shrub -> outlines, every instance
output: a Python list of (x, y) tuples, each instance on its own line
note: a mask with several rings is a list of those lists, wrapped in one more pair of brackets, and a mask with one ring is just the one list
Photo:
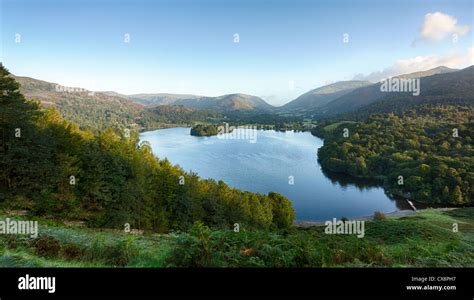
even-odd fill
[(377, 211), (375, 212), (374, 213), (373, 219), (376, 220), (385, 220), (386, 218), (385, 214), (382, 212)]
[(183, 234), (178, 238), (176, 247), (167, 261), (170, 266), (202, 267), (211, 265), (212, 254), (211, 245), (211, 229), (199, 221), (194, 223), (189, 232), (189, 234)]
[(134, 256), (137, 256), (139, 251), (137, 247), (133, 244), (134, 238), (128, 238), (115, 244), (109, 245), (105, 247), (103, 255), (106, 263), (115, 266), (124, 266), (128, 264)]
[(60, 248), (60, 244), (57, 240), (50, 236), (44, 235), (36, 239), (34, 243), (35, 251), (38, 255), (46, 257), (55, 257), (58, 255)]
[(62, 245), (61, 249), (62, 255), (65, 259), (71, 260), (83, 258), (84, 254), (84, 250), (82, 248), (75, 244), (71, 243), (67, 243), (67, 244)]

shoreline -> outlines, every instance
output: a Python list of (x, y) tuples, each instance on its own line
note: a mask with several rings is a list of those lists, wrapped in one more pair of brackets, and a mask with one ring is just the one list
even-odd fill
[[(422, 211), (429, 208), (445, 210), (450, 209), (461, 208), (454, 206), (452, 207), (448, 206), (436, 207), (436, 204), (424, 203), (418, 202), (411, 197), (406, 197), (409, 195), (403, 195), (394, 191), (390, 191), (380, 182), (382, 178), (378, 177), (369, 177), (355, 176), (345, 173), (341, 173), (328, 170), (327, 171), (337, 174), (341, 174), (355, 180), (369, 180), (379, 183), (375, 186), (382, 188), (385, 192), (387, 196), (393, 200), (400, 200), (404, 202), (408, 200), (413, 201), (416, 207), (416, 211), (403, 207), (403, 209), (390, 212), (384, 213), (387, 217), (401, 217), (413, 214), (417, 211)], [(293, 225), (297, 227), (306, 228), (316, 226), (324, 226), (324, 223), (328, 220), (294, 220)], [(140, 138), (144, 133), (176, 128), (190, 129), (190, 127), (179, 126), (176, 126), (151, 130), (140, 133)], [(368, 221), (373, 220), (373, 215), (366, 215), (352, 218), (348, 218), (348, 220), (359, 220)], [(319, 149), (324, 146), (325, 138), (309, 133), (317, 139), (321, 139), (324, 143), (316, 149)], [(279, 131), (272, 129), (257, 129), (259, 130), (279, 132)], [(322, 169), (324, 169), (320, 162), (318, 157), (318, 162)], [(211, 137), (209, 136), (195, 136), (198, 137)], [(302, 133), (306, 131), (301, 131)], [(293, 201), (289, 198), (291, 202)]]
[[(401, 217), (415, 214), (419, 211), (424, 211), (430, 209), (440, 211), (448, 211), (457, 208), (455, 207), (444, 207), (442, 208), (431, 208), (417, 209), (416, 211), (412, 210), (401, 210), (395, 211), (388, 213), (384, 213), (386, 217)], [(300, 228), (309, 228), (317, 226), (325, 226), (325, 221), (307, 221), (302, 220), (294, 222), (294, 226)], [(373, 220), (373, 215), (371, 216), (365, 216), (350, 218), (347, 219), (350, 221), (369, 221)]]

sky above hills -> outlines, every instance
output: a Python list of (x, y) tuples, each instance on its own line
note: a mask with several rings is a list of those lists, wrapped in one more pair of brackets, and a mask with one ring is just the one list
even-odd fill
[(70, 1), (48, 0), (0, 0), (1, 61), (14, 74), (98, 91), (111, 90), (126, 94), (162, 92), (214, 96), (240, 92), (259, 96), (274, 105), (281, 105), (312, 89), (335, 81), (356, 79), (376, 81), (386, 77), (428, 69), (443, 65), (454, 68), (461, 68), (474, 64), (473, 31), (473, 4), (471, 0), (446, 1), (420, 0), (383, 1), (367, 0), (358, 1), (248, 0), (213, 1), (209, 0), (144, 1), (76, 0)]

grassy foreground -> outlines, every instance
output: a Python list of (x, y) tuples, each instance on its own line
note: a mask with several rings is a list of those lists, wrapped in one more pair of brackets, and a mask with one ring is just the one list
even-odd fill
[[(212, 230), (197, 222), (188, 233), (179, 232), (167, 234), (150, 234), (136, 235), (115, 230), (102, 230), (67, 226), (46, 220), (39, 220), (39, 234), (36, 239), (23, 235), (0, 235), (0, 267), (7, 267), (407, 267), (474, 267), (474, 208), (460, 208), (447, 210), (429, 209), (405, 217), (389, 217), (385, 219), (365, 222), (365, 238), (358, 238), (353, 235), (328, 235), (324, 233), (324, 226), (313, 227), (305, 229), (296, 227), (282, 232), (252, 231)], [(458, 224), (458, 232), (453, 232), (454, 223)], [(0, 220), (8, 216), (4, 213), (0, 213)]]

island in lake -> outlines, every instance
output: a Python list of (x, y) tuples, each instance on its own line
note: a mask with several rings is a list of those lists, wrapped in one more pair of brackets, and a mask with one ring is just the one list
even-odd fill
[(219, 132), (219, 127), (218, 125), (208, 124), (197, 124), (191, 128), (190, 133), (193, 136), (214, 136), (218, 134)]

